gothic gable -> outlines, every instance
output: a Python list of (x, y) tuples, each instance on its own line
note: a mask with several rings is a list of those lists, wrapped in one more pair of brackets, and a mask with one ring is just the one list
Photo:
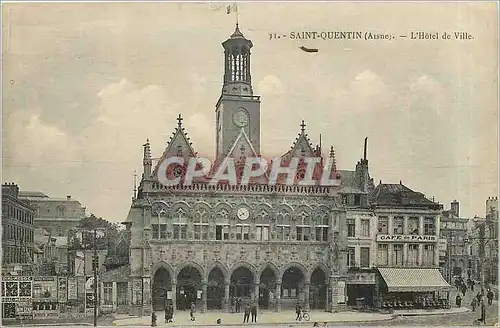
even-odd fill
[(315, 150), (309, 140), (305, 131), (305, 124), (303, 120), (301, 126), (301, 131), (292, 146), (290, 151), (281, 156), (282, 162), (286, 162), (290, 161), (294, 157), (300, 158), (307, 157), (316, 157), (320, 156), (317, 149)]
[(179, 113), (178, 121), (178, 125), (172, 135), (168, 143), (166, 148), (158, 162), (153, 172), (153, 176), (156, 176), (158, 169), (161, 164), (166, 158), (173, 157), (181, 157), (185, 159), (186, 167), (190, 157), (196, 157), (196, 153), (193, 148), (185, 130), (182, 126), (182, 118)]

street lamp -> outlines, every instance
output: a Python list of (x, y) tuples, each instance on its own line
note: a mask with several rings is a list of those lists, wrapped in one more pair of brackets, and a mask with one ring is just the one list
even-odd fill
[[(82, 228), (77, 228), (76, 231), (88, 233), (92, 233), (93, 237), (93, 241), (92, 243), (93, 247), (92, 266), (93, 276), (94, 282), (93, 280), (94, 307), (93, 326), (96, 327), (97, 325), (98, 300), (98, 281), (97, 275), (99, 267), (99, 257), (97, 251), (97, 243), (98, 231), (105, 231), (105, 228), (94, 228), (90, 229)], [(83, 234), (82, 236), (82, 242), (83, 240)]]

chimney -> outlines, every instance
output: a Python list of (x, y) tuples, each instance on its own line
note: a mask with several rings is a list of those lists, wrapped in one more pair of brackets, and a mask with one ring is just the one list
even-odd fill
[(459, 217), (459, 202), (455, 200), (452, 202), (451, 203), (451, 211), (455, 217)]
[(67, 195), (66, 197), (68, 201), (71, 200), (71, 195)]

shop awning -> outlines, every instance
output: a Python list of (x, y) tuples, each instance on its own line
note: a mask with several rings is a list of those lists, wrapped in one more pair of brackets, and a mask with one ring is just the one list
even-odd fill
[(442, 276), (438, 269), (407, 268), (377, 268), (388, 287), (388, 292), (421, 292), (444, 291), (448, 291), (451, 287)]

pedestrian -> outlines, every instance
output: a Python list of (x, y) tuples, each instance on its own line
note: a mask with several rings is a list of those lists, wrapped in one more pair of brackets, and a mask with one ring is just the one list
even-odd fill
[(296, 318), (295, 320), (301, 321), (301, 315), (302, 311), (301, 307), (299, 303), (297, 303), (296, 306)]
[(486, 308), (484, 300), (482, 300), (481, 303), (481, 307), (480, 312), (481, 310), (481, 316), (479, 320), (481, 322), (483, 322), (483, 324), (486, 324), (485, 319), (486, 321)]
[(243, 323), (248, 323), (249, 318), (250, 314), (250, 307), (247, 303), (244, 310), (244, 318)]
[(460, 295), (461, 294), (457, 294), (456, 299), (456, 305), (459, 309), (461, 306), (462, 299)]
[(472, 308), (472, 312), (473, 310), (474, 312), (477, 305), (477, 299), (475, 298), (473, 298), (471, 304), (470, 304)]
[(471, 280), (471, 291), (474, 292), (474, 287), (475, 283), (474, 280)]
[(253, 303), (251, 309), (252, 323), (257, 322), (257, 306), (256, 307), (255, 303)]
[(151, 326), (153, 327), (157, 326), (157, 316), (155, 312), (152, 312), (151, 319)]
[(169, 322), (173, 322), (174, 312), (173, 304), (170, 304), (169, 309)]
[(491, 289), (489, 289), (487, 293), (487, 295), (488, 305), (492, 305), (492, 302), (494, 295)]
[(168, 323), (168, 321), (170, 318), (170, 313), (169, 315), (170, 310), (170, 306), (167, 305), (165, 308), (165, 323)]
[(241, 309), (242, 301), (242, 300), (239, 296), (236, 301), (236, 312), (239, 313)]
[(462, 286), (462, 293), (464, 297), (465, 297), (467, 289), (466, 284), (465, 286), (465, 282)]
[(481, 293), (479, 291), (476, 295), (476, 296), (478, 303), (479, 304), (480, 304), (482, 297)]
[(195, 321), (195, 303), (193, 302), (191, 302), (190, 309), (190, 317), (191, 321)]

